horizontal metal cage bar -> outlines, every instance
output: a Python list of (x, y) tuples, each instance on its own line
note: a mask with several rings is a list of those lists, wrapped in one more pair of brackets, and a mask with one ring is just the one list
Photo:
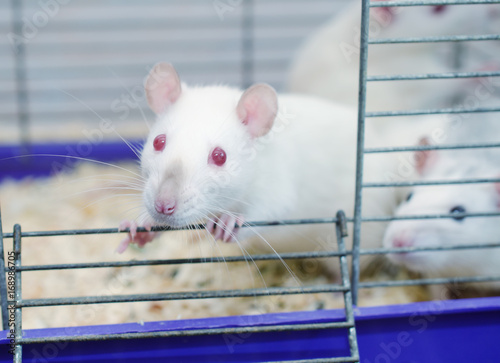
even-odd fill
[(500, 76), (500, 71), (483, 71), (481, 72), (458, 72), (436, 73), (412, 74), (383, 75), (367, 76), (367, 81), (387, 81), (410, 80), (415, 80), (438, 79), (454, 79), (467, 78), (490, 77), (496, 77)]
[(400, 216), (376, 216), (364, 217), (360, 220), (363, 222), (385, 222), (401, 220), (409, 220), (432, 219), (441, 219), (469, 217), (496, 217), (500, 216), (500, 212), (485, 212), (481, 213), (457, 213), (449, 214), (451, 213), (443, 214), (416, 215)]
[(421, 1), (390, 1), (370, 2), (369, 5), (371, 7), (396, 7), (419, 6), (423, 6), (456, 5), (463, 5), (486, 4), (496, 4), (500, 3), (500, 0), (455, 0)]
[(73, 269), (96, 268), (125, 267), (161, 265), (201, 264), (210, 263), (229, 263), (255, 261), (282, 260), (316, 258), (324, 258), (345, 256), (351, 254), (350, 251), (343, 252), (335, 251), (318, 251), (314, 252), (298, 252), (292, 253), (270, 254), (235, 256), (227, 256), (203, 258), (170, 259), (154, 260), (143, 260), (139, 261), (135, 260), (129, 261), (105, 262), (84, 263), (62, 264), (32, 265), (26, 265), (15, 269), (18, 271), (31, 271), (54, 270)]
[[(255, 261), (282, 260), (312, 258), (325, 258), (352, 255), (352, 251), (348, 250), (344, 253), (337, 251), (295, 252), (295, 253), (271, 254), (240, 256), (230, 256), (206, 258), (149, 260), (108, 262), (81, 263), (65, 264), (27, 265), (16, 268), (16, 271), (32, 271), (55, 270), (98, 268), (131, 267), (139, 266), (166, 265), (197, 264), (212, 263), (225, 263)], [(395, 253), (408, 253), (422, 251), (437, 251), (456, 250), (486, 248), (496, 248), (500, 247), (500, 242), (496, 243), (484, 243), (429, 247), (382, 248), (374, 249), (360, 249), (360, 255), (369, 255)]]
[(364, 154), (377, 153), (400, 152), (426, 151), (427, 150), (443, 150), (466, 149), (489, 148), (500, 148), (500, 143), (479, 143), (475, 144), (466, 144), (444, 145), (426, 145), (403, 147), (392, 147), (370, 148), (364, 149)]
[(390, 182), (381, 182), (379, 183), (375, 182), (367, 183), (363, 183), (363, 187), (395, 187), (418, 186), (443, 185), (462, 184), (490, 183), (500, 183), (500, 178), (479, 178), (477, 179), (471, 179), (449, 180), (440, 180), (418, 181), (412, 181)]
[(500, 276), (475, 276), (471, 277), (465, 277), (443, 278), (416, 279), (414, 280), (401, 280), (369, 282), (359, 282), (359, 288), (367, 288), (390, 287), (399, 287), (406, 286), (427, 285), (450, 284), (472, 283), (491, 282), (500, 281)]
[[(85, 305), (90, 304), (115, 303), (178, 300), (220, 298), (250, 297), (272, 295), (285, 295), (307, 293), (320, 293), (343, 292), (350, 291), (350, 286), (344, 287), (337, 285), (323, 285), (298, 288), (286, 288), (282, 287), (239, 290), (212, 291), (154, 294), (137, 294), (133, 295), (78, 297), (68, 298), (34, 299), (7, 302), (15, 308), (21, 308), (70, 305)], [(500, 281), (500, 276), (494, 275), (492, 276), (472, 276), (445, 278), (431, 278), (407, 280), (380, 281), (372, 282), (360, 282), (358, 288), (394, 287), (424, 285), (445, 284), (475, 283)]]
[(187, 336), (207, 335), (232, 334), (292, 331), (315, 330), (326, 329), (349, 328), (355, 325), (351, 322), (330, 322), (328, 323), (319, 323), (284, 325), (263, 326), (255, 327), (216, 328), (210, 329), (182, 330), (132, 333), (97, 335), (90, 335), (77, 336), (67, 335), (38, 338), (22, 338), (17, 341), (20, 344), (30, 344), (45, 343), (67, 341), (92, 341), (115, 340), (122, 340), (142, 338), (159, 338), (164, 337)]
[[(20, 237), (49, 237), (56, 236), (77, 235), (106, 234), (123, 233), (128, 232), (128, 229), (122, 230), (118, 228), (98, 228), (96, 229), (77, 229), (69, 230), (47, 231), (22, 232)], [(330, 218), (321, 218), (299, 219), (275, 221), (263, 221), (247, 222), (241, 227), (254, 227), (277, 226), (309, 224), (335, 224), (339, 220), (335, 217)], [(192, 229), (202, 229), (206, 226), (202, 224), (196, 224), (188, 227), (180, 228), (173, 228), (166, 226), (156, 226), (152, 227), (151, 231), (161, 232), (162, 231), (170, 231)], [(13, 233), (4, 233), (3, 238), (13, 238)], [(147, 230), (143, 227), (138, 227), (137, 232), (146, 232)]]
[(400, 38), (389, 38), (369, 39), (368, 42), (370, 44), (394, 44), (417, 43), (449, 42), (470, 41), (481, 41), (500, 40), (500, 34), (486, 34), (482, 35), (465, 35), (443, 36), (414, 37)]
[[(45, 237), (58, 236), (81, 235), (128, 233), (128, 229), (120, 230), (117, 228), (100, 228), (98, 229), (77, 229), (69, 230), (41, 231), (21, 232), (21, 238), (32, 237)], [(482, 217), (497, 216), (499, 213), (463, 213), (461, 214), (444, 214), (424, 215), (402, 216), (370, 216), (362, 218), (362, 222), (374, 222), (400, 220), (415, 219), (450, 218), (463, 217)], [(303, 224), (334, 224), (339, 221), (335, 216), (328, 218), (320, 218), (301, 220), (263, 221), (249, 222), (245, 224), (240, 228), (257, 227), (281, 226)], [(164, 232), (177, 230), (200, 229), (206, 228), (203, 224), (199, 224), (177, 229), (161, 226), (153, 226), (150, 231)], [(385, 187), (394, 186), (399, 187), (415, 185), (414, 182), (395, 182), (390, 184), (388, 183), (365, 183), (374, 185), (371, 187)], [(486, 183), (487, 182), (496, 182), (500, 179), (493, 179), (479, 180), (475, 179), (470, 182)], [(452, 181), (437, 181), (438, 184), (430, 183), (429, 185), (454, 184)], [(13, 233), (9, 231), (1, 236), (6, 239), (13, 238)], [(136, 232), (148, 232), (144, 227), (138, 227)], [(347, 217), (345, 222), (352, 223), (353, 217)], [(460, 184), (464, 180), (460, 180), (455, 183)], [(305, 255), (299, 258), (308, 258)]]
[(366, 112), (365, 117), (381, 117), (404, 116), (428, 115), (435, 114), (449, 114), (472, 113), (495, 112), (500, 112), (500, 107), (479, 107), (474, 109), (454, 108), (432, 109), (413, 110), (391, 111)]
[[(365, 249), (360, 249), (360, 254), (363, 255), (387, 254), (392, 253), (409, 253), (427, 251), (438, 251), (461, 250), (469, 249), (492, 248), (500, 248), (500, 242), (496, 242), (494, 243), (488, 243), (466, 244), (443, 246), (436, 246), (414, 247), (387, 248)], [(352, 253), (352, 251), (348, 251), (348, 255)]]
[(201, 291), (149, 294), (137, 294), (114, 296), (95, 296), (81, 297), (59, 298), (37, 299), (22, 300), (17, 302), (14, 306), (23, 308), (30, 307), (57, 306), (62, 305), (84, 305), (89, 304), (114, 303), (178, 300), (186, 300), (216, 298), (226, 298), (247, 297), (280, 295), (305, 294), (337, 292), (343, 292), (351, 290), (349, 286), (344, 286), (331, 284), (329, 285), (322, 285), (298, 287), (274, 287), (236, 290), (225, 290)]

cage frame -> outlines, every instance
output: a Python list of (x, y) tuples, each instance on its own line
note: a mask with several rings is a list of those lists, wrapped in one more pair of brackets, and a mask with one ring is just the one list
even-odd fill
[[(178, 334), (218, 334), (226, 332), (275, 331), (337, 328), (348, 329), (351, 356), (307, 361), (336, 362), (358, 362), (360, 358), (357, 343), (355, 321), (353, 310), (357, 304), (359, 288), (367, 288), (473, 282), (500, 281), (500, 276), (479, 276), (451, 278), (432, 278), (402, 281), (360, 282), (359, 260), (362, 255), (485, 248), (500, 248), (500, 242), (494, 243), (459, 245), (444, 247), (420, 247), (361, 249), (360, 238), (361, 227), (363, 222), (389, 221), (407, 219), (454, 218), (449, 214), (396, 217), (382, 217), (362, 216), (362, 193), (365, 188), (376, 188), (426, 185), (500, 183), (500, 178), (465, 179), (450, 182), (445, 180), (428, 182), (417, 181), (382, 183), (363, 183), (363, 167), (365, 154), (416, 151), (491, 148), (500, 148), (500, 143), (374, 148), (365, 148), (364, 137), (365, 122), (370, 118), (383, 117), (463, 113), (500, 112), (500, 107), (484, 107), (467, 110), (451, 108), (368, 112), (366, 108), (367, 86), (368, 82), (463, 78), (500, 76), (499, 71), (477, 72), (459, 72), (371, 76), (367, 75), (369, 45), (429, 42), (452, 42), (500, 40), (500, 34), (375, 39), (369, 39), (369, 9), (376, 7), (460, 5), (481, 4), (499, 4), (500, 0), (440, 0), (376, 1), (362, 0), (361, 22), (356, 182), (355, 188), (354, 213), (353, 218), (346, 218), (342, 211), (333, 218), (298, 220), (249, 222), (247, 226), (291, 225), (309, 223), (322, 223), (335, 224), (339, 252), (312, 252), (283, 254), (279, 257), (274, 255), (263, 255), (251, 256), (255, 260), (339, 257), (343, 285), (321, 286), (305, 289), (302, 293), (325, 292), (343, 292), (346, 323), (329, 323), (298, 326), (277, 326), (258, 329), (248, 327), (220, 330), (170, 332), (102, 337), (90, 336), (86, 338), (66, 336), (53, 337), (44, 341), (67, 341), (113, 339), (124, 339), (172, 336)], [(23, 238), (51, 236), (122, 233), (117, 229), (80, 230), (23, 232), (20, 225), (15, 225), (12, 233), (3, 233), (0, 213), (0, 270), (5, 275), (0, 281), (0, 292), (3, 330), (8, 330), (9, 307), (15, 309), (15, 347), (14, 362), (22, 362), (22, 346), (40, 341), (33, 338), (23, 338), (22, 321), (22, 308), (75, 304), (117, 303), (122, 302), (164, 300), (168, 298), (207, 298), (268, 295), (274, 293), (297, 293), (301, 288), (248, 289), (245, 293), (236, 290), (222, 291), (196, 296), (196, 292), (185, 294), (141, 294), (110, 298), (93, 297), (22, 300), (22, 272), (56, 269), (124, 267), (185, 263), (189, 260), (159, 260), (22, 266), (21, 261), (21, 243)], [(26, 85), (26, 70), (24, 46), (16, 54), (16, 73), (18, 116), (22, 136), (21, 143), (27, 154), (29, 151), (29, 97)], [(244, 0), (243, 34), (243, 83), (247, 87), (251, 82), (254, 65), (252, 60), (253, 42), (253, 0)], [(12, 239), (14, 248), (15, 299), (8, 299), (7, 273), (11, 270), (5, 264), (4, 239)], [(343, 239), (347, 234), (346, 223), (354, 223), (353, 250), (346, 250)], [(500, 213), (462, 213), (462, 217), (498, 217)], [(22, 2), (11, 0), (13, 14), (20, 18)], [(228, 256), (226, 262), (243, 261), (243, 256)], [(351, 254), (353, 259), (352, 269), (349, 275), (346, 259)], [(215, 263), (204, 259), (189, 259), (190, 263)], [(166, 228), (154, 227), (154, 231), (164, 231)], [(190, 228), (203, 228), (202, 224)], [(19, 20), (13, 26), (20, 26)]]

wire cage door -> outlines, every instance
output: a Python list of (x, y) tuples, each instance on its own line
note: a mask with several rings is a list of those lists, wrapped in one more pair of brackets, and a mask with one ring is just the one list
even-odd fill
[[(468, 111), (451, 109), (366, 112), (367, 82), (382, 81), (396, 82), (402, 79), (420, 81), (424, 79), (465, 78), (484, 76), (500, 76), (500, 72), (479, 72), (438, 74), (382, 76), (367, 76), (369, 45), (426, 42), (450, 42), (498, 40), (500, 35), (433, 37), (405, 39), (369, 39), (369, 10), (375, 7), (446, 5), (491, 4), (500, 2), (494, 0), (410, 1), (376, 1), (362, 0), (361, 22), (358, 115), (357, 157), (354, 216), (346, 216), (341, 212), (329, 219), (322, 219), (251, 222), (247, 226), (285, 225), (321, 223), (329, 223), (336, 231), (338, 252), (315, 252), (282, 254), (278, 257), (274, 255), (252, 255), (253, 261), (266, 260), (334, 257), (340, 260), (342, 283), (303, 287), (280, 287), (246, 290), (194, 291), (190, 292), (60, 298), (22, 299), (22, 273), (41, 271), (72, 269), (92, 269), (116, 267), (132, 268), (136, 266), (203, 263), (217, 263), (203, 259), (129, 261), (27, 266), (22, 264), (22, 246), (24, 239), (52, 236), (57, 236), (119, 233), (118, 229), (72, 230), (41, 232), (24, 232), (18, 224), (12, 233), (2, 232), (0, 218), (0, 270), (4, 271), (4, 278), (0, 280), (3, 329), (7, 331), (12, 330), (12, 348), (15, 362), (21, 362), (30, 345), (58, 342), (80, 343), (98, 341), (114, 341), (161, 338), (230, 336), (236, 334), (252, 334), (266, 336), (306, 331), (341, 331), (347, 354), (343, 354), (320, 358), (287, 359), (291, 362), (359, 362), (360, 358), (354, 310), (358, 300), (358, 290), (364, 288), (441, 283), (449, 281), (485, 281), (500, 280), (500, 276), (475, 277), (456, 279), (426, 279), (411, 281), (387, 281), (372, 283), (360, 282), (360, 256), (364, 254), (384, 254), (400, 251), (392, 249), (363, 250), (360, 239), (362, 223), (369, 221), (390, 221), (398, 218), (373, 218), (362, 214), (362, 193), (364, 188), (375, 187), (394, 187), (418, 185), (418, 182), (382, 183), (364, 183), (363, 178), (364, 156), (369, 153), (464, 148), (475, 148), (479, 145), (458, 145), (446, 147), (433, 146), (384, 149), (369, 149), (365, 147), (365, 121), (369, 123), (369, 118), (387, 116), (454, 113), (459, 112), (499, 112), (500, 108), (484, 108)], [(343, 293), (344, 304), (343, 315), (341, 321), (326, 321), (288, 324), (266, 323), (244, 326), (156, 330), (148, 332), (93, 333), (66, 335), (57, 334), (43, 337), (30, 335), (22, 327), (22, 311), (33, 307), (117, 303), (144, 301), (223, 298), (250, 296), (320, 293)], [(252, 83), (252, 73), (256, 65), (252, 61), (253, 45), (252, 30), (254, 26), (253, 1), (243, 0), (244, 15), (242, 19), (243, 79), (244, 87)], [(20, 125), (26, 125), (29, 120), (27, 95), (25, 85), (24, 52), (19, 52), (17, 65), (18, 99)], [(352, 252), (347, 249), (344, 242), (347, 232), (347, 223), (353, 223), (354, 229)], [(5, 257), (4, 240), (13, 240), (13, 253)], [(224, 259), (228, 263), (246, 260), (240, 256), (229, 256)], [(487, 182), (500, 182), (500, 178), (480, 181), (464, 179), (463, 183)], [(443, 248), (411, 248), (403, 251), (438, 250)], [(349, 275), (347, 259), (352, 254), (352, 271)], [(424, 217), (427, 218), (451, 218), (446, 215)], [(499, 247), (498, 243), (482, 247)], [(477, 248), (479, 245), (471, 245), (464, 248)], [(17, 5), (13, 5), (13, 10), (19, 12)], [(500, 147), (497, 143), (488, 147)], [(157, 231), (166, 230), (157, 227)], [(200, 225), (193, 228), (204, 228)], [(488, 215), (498, 216), (498, 213)]]

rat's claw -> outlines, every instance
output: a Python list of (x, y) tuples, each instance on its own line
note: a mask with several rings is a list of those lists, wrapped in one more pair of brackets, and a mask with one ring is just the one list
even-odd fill
[(127, 220), (123, 220), (120, 224), (119, 227), (119, 231), (123, 231), (129, 228), (129, 232), (126, 237), (122, 240), (118, 246), (115, 251), (121, 254), (122, 253), (128, 248), (129, 244), (133, 242), (136, 232), (137, 225), (132, 221)]
[(134, 240), (137, 233), (137, 225), (135, 221), (131, 221), (125, 220), (120, 223), (119, 228), (120, 231), (123, 231), (128, 228), (131, 239), (132, 240)]
[(136, 243), (139, 247), (143, 247), (147, 243), (153, 240), (156, 235), (156, 232), (150, 232), (151, 228), (151, 223), (145, 223), (145, 229), (149, 232), (137, 232), (137, 225), (135, 221), (124, 220), (120, 223), (119, 228), (120, 231), (125, 231), (128, 227), (129, 231), (127, 236), (123, 239), (115, 251), (122, 254), (128, 247), (132, 243)]
[(220, 217), (216, 223), (215, 221), (216, 227), (215, 225), (214, 236), (215, 240), (221, 239), (224, 233), (225, 227), (225, 226), (221, 218)]
[(213, 235), (215, 240), (221, 239), (225, 242), (230, 242), (235, 238), (237, 233), (239, 229), (244, 223), (244, 219), (240, 216), (235, 216), (226, 214), (222, 214), (216, 221), (209, 221), (206, 225), (206, 229)]
[(225, 230), (222, 239), (225, 242), (230, 242), (234, 235), (235, 238), (235, 234), (236, 230), (235, 229), (236, 217), (232, 216), (223, 216), (223, 218), (225, 226)]
[(214, 232), (214, 228), (216, 227), (214, 220), (209, 220), (206, 224), (205, 228), (206, 228), (207, 231), (211, 234), (215, 233)]
[(118, 246), (115, 251), (120, 254), (124, 252), (128, 247), (128, 246), (132, 241), (132, 240), (129, 235), (123, 239)]
[(232, 233), (228, 233), (227, 236), (227, 240), (226, 237), (226, 233), (224, 237), (224, 242), (230, 242), (233, 240), (231, 239), (236, 239), (237, 234), (239, 230), (242, 226), (244, 222), (244, 221), (243, 217), (236, 215), (238, 216), (233, 217), (234, 219), (235, 220), (231, 220), (230, 228)]
[(139, 247), (142, 247), (147, 244), (147, 243), (152, 241), (155, 237), (157, 233), (155, 232), (139, 232), (134, 242), (136, 242)]

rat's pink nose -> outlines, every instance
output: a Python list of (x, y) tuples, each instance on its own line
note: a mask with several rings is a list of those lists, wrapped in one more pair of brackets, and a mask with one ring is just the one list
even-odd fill
[(413, 246), (413, 242), (411, 239), (402, 237), (397, 237), (393, 239), (393, 247), (398, 248), (408, 247), (412, 247)]
[(155, 202), (155, 208), (157, 212), (163, 214), (167, 215), (171, 215), (175, 212), (176, 204), (175, 200), (163, 200), (157, 199)]

